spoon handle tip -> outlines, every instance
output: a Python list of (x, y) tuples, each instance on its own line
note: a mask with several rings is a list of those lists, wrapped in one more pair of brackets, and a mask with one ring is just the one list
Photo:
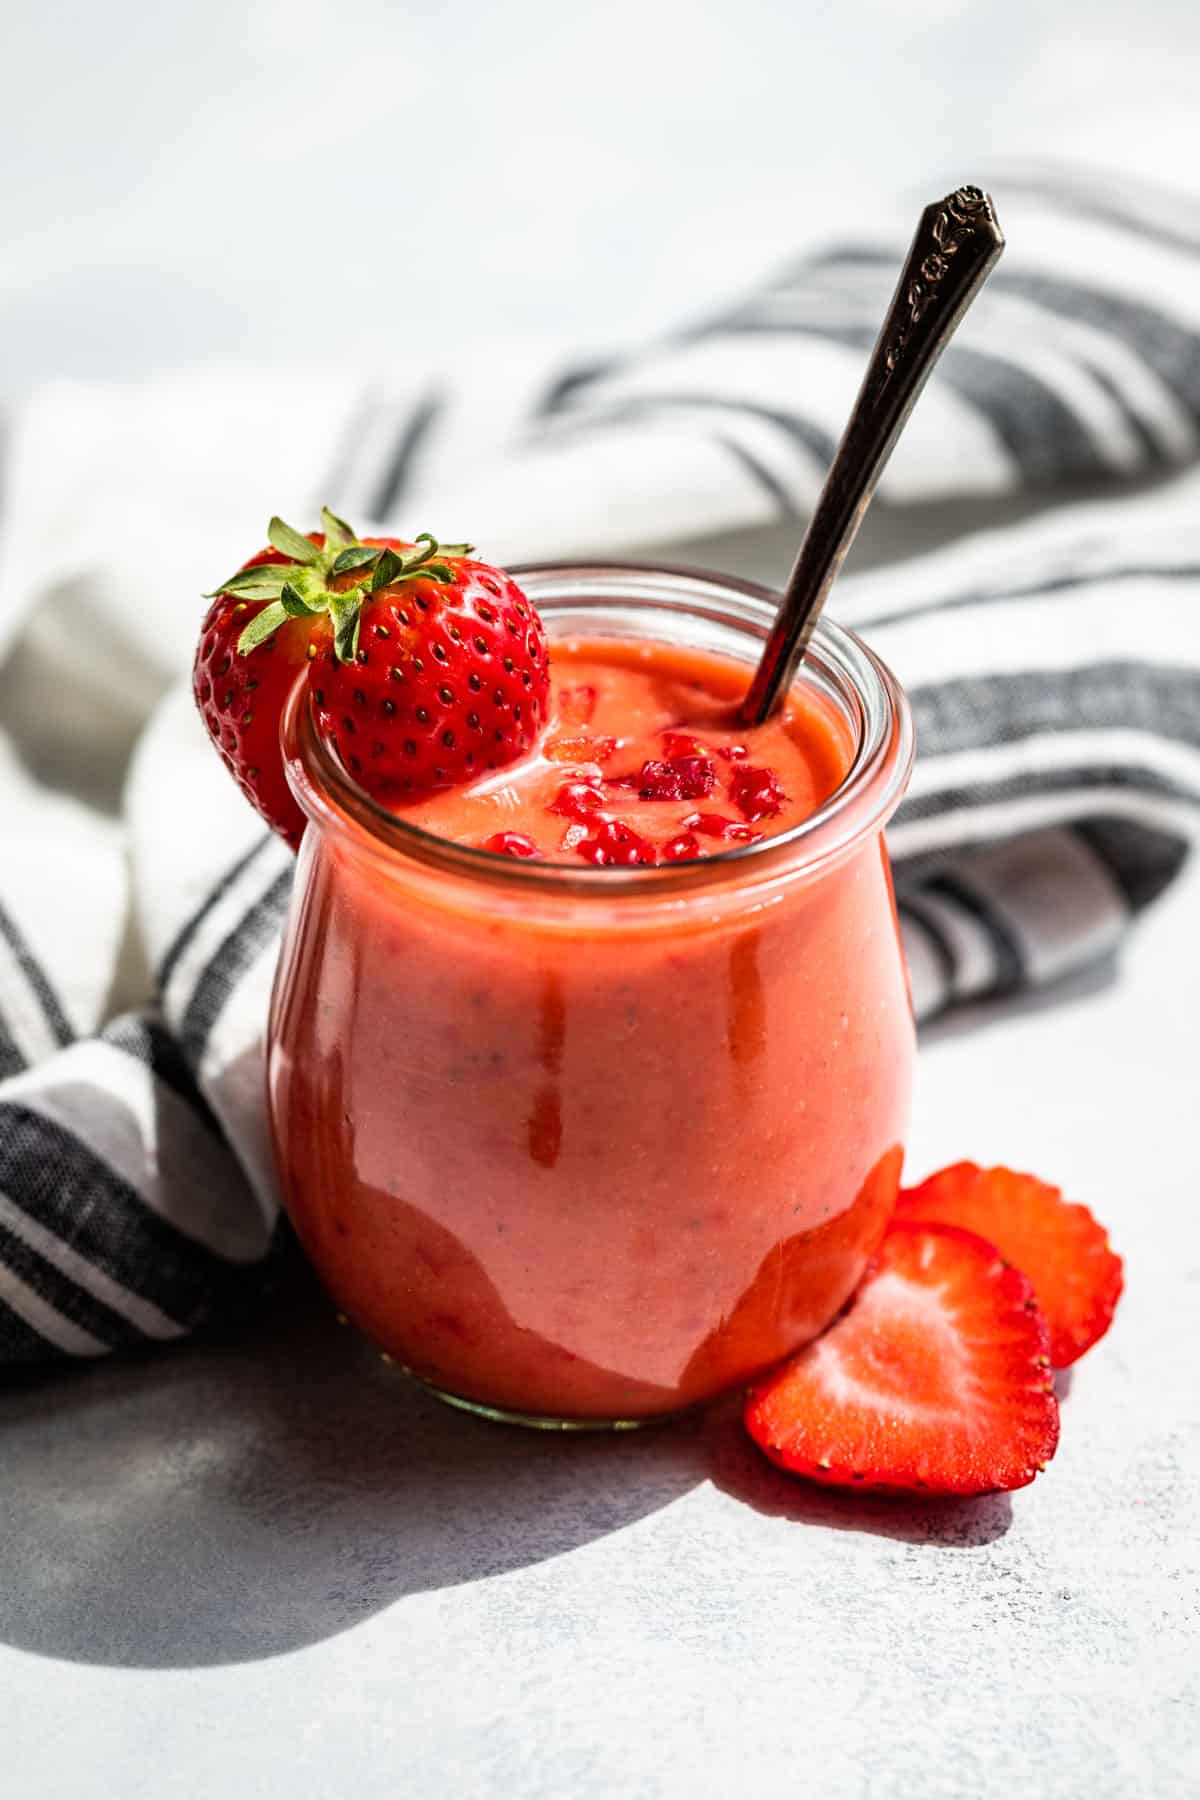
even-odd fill
[(823, 606), (897, 439), (935, 363), (1002, 252), (1005, 241), (990, 198), (980, 187), (964, 185), (924, 209), (845, 429), (823, 485), (781, 601), (778, 615), (741, 711), (743, 724), (759, 724), (773, 712), (790, 686)]

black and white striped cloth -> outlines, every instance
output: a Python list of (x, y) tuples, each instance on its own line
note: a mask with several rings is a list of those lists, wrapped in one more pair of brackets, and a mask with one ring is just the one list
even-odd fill
[[(178, 677), (187, 669), (204, 586), (257, 542), (270, 510), (304, 521), (324, 500), (360, 523), (470, 535), (494, 561), (629, 550), (803, 517), (817, 490), (905, 245), (912, 208), (900, 205), (893, 241), (850, 240), (801, 257), (748, 299), (664, 340), (587, 359), (493, 347), (442, 371), (404, 366), (360, 377), (209, 372), (125, 387), (65, 385), (34, 395), (4, 429), (0, 567), (0, 792), (6, 839), (0, 867), (0, 1360), (15, 1364), (170, 1339), (261, 1306), (283, 1244), (261, 1110), (261, 1035), (291, 867), (212, 758)], [(1028, 492), (1034, 520), (840, 583), (833, 609), (876, 643), (910, 689), (921, 737), (917, 775), (891, 836), (918, 1012), (1052, 981), (1113, 950), (1134, 917), (1179, 870), (1200, 804), (1200, 203), (1121, 180), (1030, 168), (992, 183), (1009, 238), (1008, 253), (928, 390), (882, 485), (878, 506)], [(1079, 480), (1103, 483), (1104, 499), (1062, 505)]]

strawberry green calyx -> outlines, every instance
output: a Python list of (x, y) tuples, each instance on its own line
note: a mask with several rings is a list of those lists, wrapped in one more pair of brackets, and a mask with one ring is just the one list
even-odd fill
[(205, 598), (228, 594), (242, 601), (268, 601), (246, 625), (237, 642), (238, 654), (247, 656), (290, 618), (328, 614), (333, 624), (335, 656), (344, 663), (355, 658), (362, 607), (367, 595), (412, 579), (428, 579), (447, 586), (456, 579), (447, 559), (468, 556), (474, 547), (468, 544), (442, 545), (428, 533), (420, 533), (411, 549), (403, 551), (362, 542), (349, 524), (324, 507), (321, 515), (324, 543), (319, 545), (275, 516), (268, 527), (269, 543), (287, 562), (254, 564), (237, 572)]

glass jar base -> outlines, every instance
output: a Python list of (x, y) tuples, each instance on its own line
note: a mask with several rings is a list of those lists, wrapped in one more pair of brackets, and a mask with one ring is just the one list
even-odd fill
[(679, 1411), (640, 1418), (572, 1418), (523, 1412), (490, 1405), (485, 1402), (465, 1397), (439, 1387), (398, 1362), (397, 1367), (411, 1380), (441, 1402), (449, 1406), (495, 1422), (539, 1431), (569, 1433), (624, 1432), (658, 1425), (680, 1416)]

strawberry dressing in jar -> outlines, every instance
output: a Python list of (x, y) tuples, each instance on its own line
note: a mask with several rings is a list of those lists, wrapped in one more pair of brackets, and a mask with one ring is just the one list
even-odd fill
[[(269, 1107), (284, 1202), (308, 1255), (341, 1309), (411, 1373), (453, 1402), (530, 1424), (571, 1427), (632, 1424), (681, 1409), (749, 1379), (822, 1330), (849, 1297), (887, 1225), (899, 1181), (915, 1040), (882, 829), (908, 782), (913, 746), (909, 710), (891, 674), (848, 632), (821, 622), (783, 719), (740, 734), (731, 721), (774, 613), (773, 596), (741, 582), (664, 568), (565, 566), (515, 572), (549, 633), (562, 715), (536, 757), (470, 788), (443, 790), (397, 816), (369, 801), (314, 732), (300, 683), (283, 722), (289, 781), (308, 819), (268, 1033)], [(620, 792), (634, 829), (597, 827), (590, 795)]]

